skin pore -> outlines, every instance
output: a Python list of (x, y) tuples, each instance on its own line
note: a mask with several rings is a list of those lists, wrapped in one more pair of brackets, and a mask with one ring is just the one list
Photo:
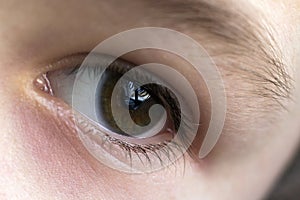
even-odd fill
[[(296, 68), (300, 63), (297, 57), (300, 51), (295, 44), (299, 44), (300, 4), (298, 0), (280, 1), (269, 0), (233, 1), (214, 0), (209, 7), (201, 1), (188, 1), (184, 4), (177, 1), (166, 1), (158, 4), (145, 0), (119, 1), (44, 1), (30, 0), (25, 3), (16, 0), (0, 2), (0, 125), (1, 129), (0, 152), (0, 199), (246, 199), (261, 199), (268, 191), (293, 154), (300, 138), (298, 122), (299, 116), (292, 102), (290, 93), (297, 90), (298, 80)], [(125, 30), (144, 26), (165, 27), (183, 32), (196, 40), (205, 47), (216, 63), (223, 77), (227, 93), (228, 109), (227, 118), (222, 136), (212, 153), (203, 160), (197, 160), (186, 154), (185, 163), (181, 160), (173, 167), (149, 174), (131, 175), (116, 171), (102, 164), (90, 155), (77, 137), (71, 122), (68, 118), (71, 108), (60, 100), (35, 89), (33, 83), (35, 78), (54, 62), (69, 55), (90, 51), (100, 42), (108, 37)], [(160, 54), (147, 55), (142, 52), (134, 61), (143, 62), (160, 59)], [(210, 9), (212, 14), (206, 18), (200, 14), (200, 6), (206, 6), (203, 10)], [(229, 19), (219, 22), (223, 17), (218, 15), (223, 9), (228, 11), (226, 15)], [(274, 46), (274, 52), (263, 53), (263, 49), (269, 50)], [(236, 18), (228, 14), (233, 12), (240, 17)], [(190, 10), (194, 6), (199, 6), (199, 10)], [(194, 19), (197, 14), (201, 23)], [(268, 62), (274, 58), (277, 62)], [(267, 69), (275, 73), (266, 73)], [(255, 36), (250, 38), (252, 31)]]

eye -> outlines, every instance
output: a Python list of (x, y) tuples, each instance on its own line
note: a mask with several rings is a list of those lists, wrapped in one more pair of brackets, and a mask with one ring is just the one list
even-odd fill
[[(191, 157), (203, 159), (208, 155), (216, 144), (222, 132), (226, 115), (226, 95), (221, 73), (203, 47), (190, 37), (172, 30), (162, 28), (148, 27), (134, 29), (117, 34), (103, 41), (88, 54), (78, 54), (69, 56), (47, 66), (48, 72), (46, 71), (38, 77), (34, 83), (41, 90), (57, 98), (51, 98), (50, 103), (56, 105), (61, 109), (66, 109), (67, 117), (51, 112), (66, 122), (79, 138), (88, 151), (99, 161), (114, 169), (131, 173), (153, 172), (176, 163), (187, 151)], [(69, 108), (60, 105), (60, 99), (69, 104)], [(135, 61), (138, 65), (128, 62), (128, 60)], [(69, 118), (75, 122), (71, 124)], [(70, 115), (70, 109), (74, 111)]]
[[(190, 135), (198, 125), (192, 121), (192, 113), (185, 109), (185, 113), (182, 111), (181, 106), (188, 107), (188, 102), (179, 101), (177, 97), (182, 95), (174, 94), (175, 89), (156, 74), (146, 70), (135, 70), (136, 65), (120, 58), (117, 59), (110, 56), (97, 54), (84, 61), (84, 55), (67, 58), (59, 62), (56, 68), (45, 73), (38, 78), (38, 82), (45, 83), (40, 89), (66, 102), (74, 111), (75, 120), (81, 140), (90, 152), (99, 160), (115, 168), (125, 171), (153, 171), (175, 162), (186, 150), (190, 145), (196, 135)], [(117, 167), (116, 162), (121, 163)], [(109, 63), (109, 67), (104, 67)]]
[[(135, 67), (133, 64), (120, 59), (118, 59), (109, 66), (104, 72), (96, 88), (96, 103), (95, 110), (98, 122), (107, 129), (121, 135), (138, 138), (146, 138), (153, 137), (161, 133), (175, 133), (178, 121), (180, 121), (180, 111), (179, 104), (173, 94), (169, 89), (157, 84), (151, 84), (141, 85), (138, 80), (148, 78), (145, 74), (136, 74), (133, 80), (126, 77), (119, 82), (120, 87), (116, 87), (117, 82), (120, 80), (124, 73)], [(142, 127), (150, 124), (151, 120), (149, 116), (149, 111), (153, 105), (162, 105), (168, 113), (164, 113), (164, 109), (157, 109), (153, 114), (152, 119), (155, 120), (149, 128), (145, 131), (139, 132), (135, 135), (136, 126), (130, 127), (133, 125), (132, 121), (136, 124)], [(122, 127), (128, 127), (127, 131), (130, 135), (121, 130), (116, 123), (116, 120), (120, 122)], [(112, 100), (112, 93), (115, 88), (117, 88), (115, 100)], [(112, 105), (118, 111), (114, 116), (112, 112)], [(130, 117), (126, 116), (129, 110)]]

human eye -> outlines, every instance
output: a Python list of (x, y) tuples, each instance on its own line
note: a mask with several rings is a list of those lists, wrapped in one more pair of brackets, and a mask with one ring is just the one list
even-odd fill
[[(194, 137), (195, 127), (199, 125), (192, 118), (192, 111), (187, 109), (182, 113), (181, 105), (192, 109), (197, 109), (188, 107), (189, 99), (184, 99), (180, 104), (175, 94), (170, 90), (173, 86), (166, 83), (162, 86), (163, 80), (154, 73), (143, 70), (134, 70), (131, 76), (124, 75), (135, 68), (135, 64), (120, 58), (116, 59), (110, 56), (101, 54), (93, 55), (87, 61), (83, 61), (85, 54), (81, 54), (68, 57), (60, 61), (57, 69), (51, 70), (44, 73), (38, 78), (39, 83), (47, 81), (48, 86), (40, 88), (51, 95), (62, 100), (73, 108), (77, 129), (84, 144), (97, 159), (115, 168), (121, 169), (124, 171), (133, 171), (137, 172), (144, 171), (156, 170), (162, 167), (167, 166), (176, 161), (190, 146)], [(106, 69), (104, 69), (106, 64), (112, 61)], [(121, 165), (115, 165), (117, 161)]]
[[(118, 57), (114, 52), (104, 53), (97, 48), (89, 53), (84, 53), (68, 56), (49, 66), (45, 72), (40, 75), (35, 83), (40, 89), (54, 97), (64, 101), (72, 111), (70, 115), (74, 122), (77, 134), (88, 151), (98, 160), (113, 168), (123, 171), (136, 173), (156, 171), (172, 164), (176, 164), (187, 153), (192, 157), (196, 156), (202, 158), (207, 155), (216, 143), (224, 122), (225, 110), (225, 105), (222, 87), (217, 90), (215, 86), (222, 86), (222, 81), (218, 81), (218, 75), (211, 64), (209, 58), (199, 51), (197, 45), (191, 45), (196, 53), (203, 57), (196, 57), (191, 54), (181, 57), (177, 54), (149, 48), (148, 51), (148, 61), (141, 62), (146, 52), (134, 51)], [(202, 68), (196, 69), (187, 59), (191, 55)], [(174, 66), (166, 66), (162, 60), (156, 62), (157, 57), (173, 61)], [(184, 55), (185, 51), (181, 49), (182, 44), (174, 47), (180, 48)], [(204, 139), (200, 147), (199, 138)], [(170, 44), (174, 43), (174, 38), (169, 41)], [(187, 42), (194, 41), (186, 37)], [(158, 35), (160, 30), (155, 30), (155, 31)], [(134, 60), (139, 60), (137, 65)], [(139, 33), (145, 31), (140, 29)], [(150, 36), (149, 41), (153, 42)], [(150, 32), (154, 30), (150, 28)]]

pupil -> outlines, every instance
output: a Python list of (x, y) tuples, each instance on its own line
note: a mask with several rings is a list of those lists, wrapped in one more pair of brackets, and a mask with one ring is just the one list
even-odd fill
[[(127, 136), (129, 136), (121, 130), (116, 123), (116, 121), (121, 122), (122, 126), (127, 128), (127, 130), (133, 128), (132, 121), (137, 125), (142, 126), (146, 126), (152, 122), (149, 116), (149, 111), (152, 106), (156, 104), (162, 104), (159, 98), (151, 92), (151, 88), (160, 87), (153, 85), (140, 86), (135, 82), (130, 80), (126, 80), (121, 84), (122, 88), (117, 88), (117, 99), (112, 100), (112, 94), (115, 87), (117, 83), (122, 76), (122, 74), (113, 70), (108, 69), (104, 73), (99, 82), (97, 87), (96, 106), (96, 113), (99, 123), (108, 129), (116, 133)], [(113, 116), (112, 111), (111, 104), (113, 104), (114, 108), (117, 108), (118, 112), (117, 116)], [(164, 113), (156, 112), (154, 118), (160, 120)], [(130, 117), (127, 116), (129, 111)]]
[(143, 87), (135, 86), (133, 82), (131, 81), (130, 80), (124, 90), (125, 96), (124, 103), (125, 101), (125, 107), (126, 105), (129, 109), (130, 110), (135, 110), (139, 109), (140, 105), (141, 105), (149, 99), (151, 98), (151, 96)]

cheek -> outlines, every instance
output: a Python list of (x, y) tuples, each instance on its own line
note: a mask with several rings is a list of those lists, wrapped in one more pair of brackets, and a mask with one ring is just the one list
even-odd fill
[[(84, 161), (74, 147), (72, 141), (63, 134), (64, 132), (69, 131), (66, 127), (59, 125), (52, 117), (48, 116), (42, 111), (30, 105), (18, 105), (12, 113), (14, 121), (19, 126), (13, 126), (11, 128), (15, 134), (16, 138), (22, 146), (22, 150), (15, 154), (23, 155), (24, 164), (27, 170), (22, 171), (24, 177), (27, 177), (37, 184), (32, 187), (41, 192), (46, 192), (47, 195), (53, 196), (57, 195), (62, 198), (65, 197), (79, 197), (83, 198), (93, 195), (90, 186), (95, 184), (93, 171), (86, 161), (85, 163)], [(102, 184), (107, 181), (108, 176), (106, 173), (98, 182), (97, 184)], [(100, 187), (99, 190), (100, 194), (105, 194), (104, 192), (100, 192), (106, 188)]]
[(66, 124), (55, 118), (46, 110), (39, 106), (35, 106), (29, 101), (23, 101), (15, 104), (14, 108), (11, 113), (12, 119), (10, 130), (15, 133), (15, 138), (22, 147), (20, 151), (15, 153), (22, 156), (24, 163), (25, 169), (21, 171), (22, 175), (33, 183), (31, 187), (40, 192), (52, 196), (58, 196), (59, 198), (78, 199), (94, 199), (96, 195), (98, 199), (128, 199), (139, 196), (143, 199), (152, 199), (154, 193), (157, 199), (164, 199), (171, 196), (177, 192), (175, 187), (177, 181), (180, 181), (180, 177), (175, 177), (174, 171), (169, 169), (149, 175), (127, 175), (113, 170), (101, 164), (92, 157), (81, 144), (76, 135)]

